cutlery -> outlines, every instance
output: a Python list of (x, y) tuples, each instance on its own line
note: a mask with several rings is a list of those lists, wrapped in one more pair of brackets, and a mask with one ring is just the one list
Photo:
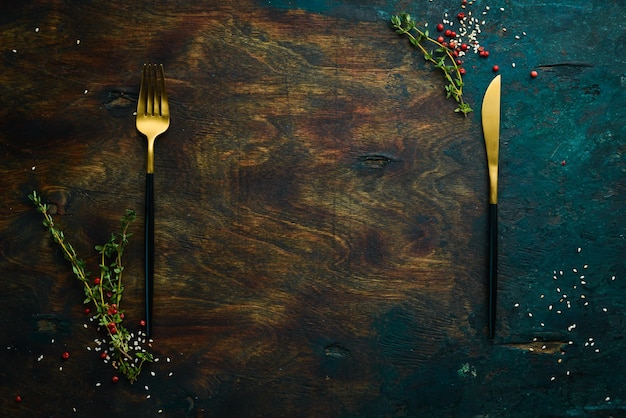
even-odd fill
[(150, 337), (152, 325), (154, 266), (154, 146), (156, 138), (168, 129), (170, 122), (170, 114), (166, 90), (163, 65), (149, 64), (144, 64), (136, 115), (136, 126), (139, 132), (146, 136), (148, 143), (145, 202), (145, 306), (146, 336)]
[(494, 338), (495, 331), (497, 296), (497, 279), (498, 267), (497, 263), (498, 247), (497, 193), (498, 177), (498, 165), (500, 118), (501, 75), (498, 75), (492, 80), (485, 93), (482, 105), (482, 122), (487, 158), (490, 184), (489, 193), (489, 232), (488, 291), (488, 318), (489, 338)]

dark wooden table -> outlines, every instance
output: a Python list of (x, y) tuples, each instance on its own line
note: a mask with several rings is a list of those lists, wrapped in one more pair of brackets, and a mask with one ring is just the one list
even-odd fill
[[(466, 96), (477, 111), (465, 119), (454, 112), (454, 101), (444, 99), (442, 78), (388, 23), (390, 15), (406, 10), (431, 27), (461, 10), (461, 1), (238, 1), (100, 2), (5, 1), (0, 7), (0, 194), (3, 208), (0, 212), (0, 411), (2, 416), (411, 417), (455, 417), (622, 416), (626, 413), (624, 316), (626, 291), (625, 244), (626, 61), (624, 55), (626, 9), (622, 0), (522, 1), (475, 2), (464, 10), (484, 19), (480, 40), (491, 56), (467, 58)], [(140, 213), (127, 254), (125, 304), (128, 327), (138, 330), (143, 308), (143, 211), (146, 141), (135, 129), (136, 101), (143, 62), (164, 63), (173, 119), (168, 132), (157, 140), (155, 180), (157, 249), (153, 351), (160, 361), (148, 366), (135, 384), (110, 381), (116, 371), (94, 351), (94, 339), (103, 338), (83, 313), (83, 292), (26, 196), (35, 189), (55, 208), (55, 220), (95, 272), (99, 260), (93, 246), (107, 240), (127, 207)], [(500, 288), (496, 339), (486, 338), (487, 175), (479, 108), (495, 63), (503, 76), (500, 190)]]

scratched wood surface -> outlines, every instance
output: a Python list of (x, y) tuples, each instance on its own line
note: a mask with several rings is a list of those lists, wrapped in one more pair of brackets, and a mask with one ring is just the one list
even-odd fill
[[(134, 5), (129, 2), (37, 2), (1, 7), (2, 60), (0, 190), (4, 209), (0, 213), (1, 327), (1, 407), (13, 416), (97, 416), (103, 409), (120, 416), (336, 416), (554, 416), (584, 411), (602, 416), (624, 410), (624, 392), (608, 388), (625, 362), (620, 358), (623, 301), (601, 327), (611, 338), (593, 363), (585, 353), (581, 333), (569, 367), (560, 365), (573, 338), (564, 328), (596, 311), (577, 314), (568, 322), (531, 323), (526, 311), (542, 319), (541, 294), (551, 283), (525, 286), (531, 277), (547, 276), (551, 282), (556, 243), (545, 238), (572, 219), (567, 209), (554, 209), (547, 219), (533, 212), (545, 210), (539, 192), (523, 193), (529, 182), (503, 181), (514, 203), (502, 203), (501, 229), (512, 238), (502, 243), (502, 291), (497, 340), (488, 341), (485, 328), (486, 176), (482, 138), (477, 114), (465, 119), (453, 113), (454, 104), (443, 97), (441, 80), (385, 22), (384, 16), (413, 6), (330, 2), (323, 11), (242, 1), (235, 7), (217, 2)], [(25, 196), (36, 189), (55, 207), (57, 223), (96, 271), (95, 244), (105, 242), (126, 207), (140, 212), (127, 257), (125, 308), (131, 325), (143, 317), (142, 220), (146, 144), (133, 122), (142, 63), (164, 63), (173, 121), (167, 133), (157, 140), (155, 177), (157, 250), (153, 349), (161, 361), (149, 367), (135, 385), (110, 383), (113, 370), (88, 349), (100, 335), (83, 315), (82, 292)], [(624, 138), (613, 114), (585, 124), (589, 129), (608, 123), (619, 141), (596, 143), (595, 168), (610, 145), (618, 174), (610, 192), (623, 202), (624, 186), (619, 177)], [(503, 122), (503, 129), (526, 138), (520, 148), (533, 146), (533, 137), (513, 120), (527, 105), (511, 97)], [(624, 270), (617, 258), (623, 248), (617, 239), (604, 254), (614, 261), (601, 268), (606, 258), (593, 255), (594, 267), (606, 279)], [(572, 81), (589, 67), (544, 61), (546, 74)], [(598, 310), (625, 288), (596, 286)], [(502, 153), (512, 162), (505, 173), (526, 171), (513, 146)], [(477, 79), (472, 98), (476, 110), (488, 75)], [(568, 384), (551, 382), (552, 375), (564, 379), (571, 367), (578, 380)], [(614, 198), (602, 210), (624, 212)], [(429, 5), (424, 13), (441, 13), (441, 6)], [(556, 255), (575, 253), (574, 242)], [(587, 393), (593, 377), (604, 382)], [(541, 175), (563, 166), (549, 163)], [(59, 358), (66, 349), (73, 354), (67, 362)], [(513, 88), (526, 95), (528, 88), (520, 84)], [(511, 410), (530, 401), (527, 411)], [(513, 303), (528, 298), (521, 311)]]

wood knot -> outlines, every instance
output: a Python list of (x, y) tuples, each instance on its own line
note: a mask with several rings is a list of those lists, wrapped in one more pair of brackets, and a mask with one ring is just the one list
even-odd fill
[(379, 154), (365, 154), (367, 155), (362, 155), (357, 158), (358, 162), (360, 168), (366, 169), (377, 170), (382, 170), (386, 168), (389, 164), (399, 162), (400, 160), (387, 156)]
[(50, 213), (53, 215), (57, 214), (61, 215), (65, 215), (71, 196), (70, 192), (63, 188), (52, 188), (46, 191), (46, 198), (50, 203)]
[(350, 350), (336, 343), (327, 345), (324, 349), (324, 354), (329, 357), (336, 358), (346, 358), (351, 356)]
[(103, 104), (104, 108), (115, 117), (120, 117), (127, 116), (129, 112), (135, 111), (137, 104), (137, 93), (129, 90), (131, 89), (117, 88), (119, 89), (112, 89), (107, 92), (107, 97), (104, 99)]

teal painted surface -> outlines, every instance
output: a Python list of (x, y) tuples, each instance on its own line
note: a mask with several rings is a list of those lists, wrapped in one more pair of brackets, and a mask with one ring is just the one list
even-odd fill
[[(461, 347), (443, 342), (429, 365), (414, 365), (410, 349), (421, 344), (414, 329), (429, 318), (413, 318), (409, 309), (390, 312), (375, 325), (381, 338), (380, 347), (390, 362), (380, 366), (381, 396), (362, 408), (362, 416), (624, 416), (626, 412), (626, 390), (621, 383), (626, 366), (624, 335), (626, 331), (626, 162), (626, 60), (624, 55), (626, 8), (623, 0), (524, 1), (477, 1), (468, 9), (478, 14), (490, 5), (479, 41), (492, 53), (488, 59), (470, 58), (466, 84), (466, 95), (478, 110), (483, 92), (493, 76), (492, 66), (498, 63), (503, 79), (500, 166), (500, 282), (499, 305), (500, 336), (505, 328), (508, 336), (496, 338), (495, 343), (476, 341), (476, 347)], [(458, 13), (460, 1), (382, 2), (292, 1), (266, 1), (265, 6), (285, 9), (297, 8), (350, 21), (378, 21), (385, 27), (391, 14), (407, 11), (432, 28), (446, 13)], [(507, 345), (535, 340), (567, 342), (561, 352), (545, 356), (511, 348)], [(478, 134), (475, 140), (481, 141), (479, 111), (472, 116)], [(473, 319), (478, 329), (486, 314), (478, 310)], [(485, 222), (475, 225), (476, 238), (485, 234)], [(530, 78), (530, 70), (538, 70), (538, 78)], [(383, 30), (377, 36), (388, 36)]]

